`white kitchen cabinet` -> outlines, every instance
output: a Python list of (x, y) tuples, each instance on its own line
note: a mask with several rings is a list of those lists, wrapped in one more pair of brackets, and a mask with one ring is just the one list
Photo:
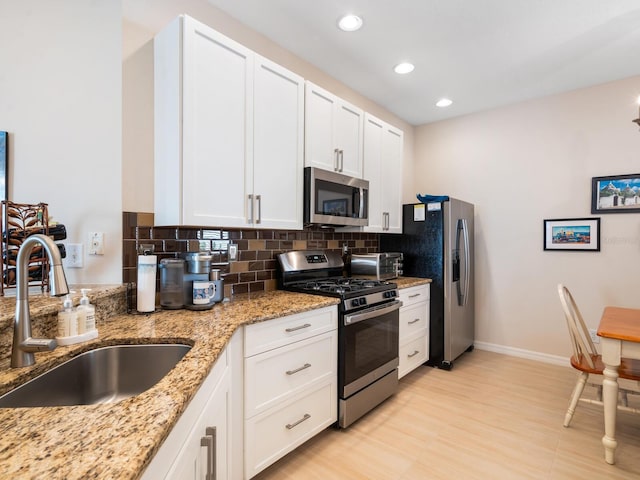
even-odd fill
[[(141, 480), (204, 480), (210, 478), (231, 480), (242, 477), (242, 356), (242, 334), (236, 333), (218, 359), (211, 371), (143, 474)], [(214, 477), (206, 475), (215, 473)]]
[(365, 112), (364, 119), (364, 158), (363, 177), (369, 181), (369, 225), (363, 228), (364, 232), (385, 233), (402, 233), (402, 193), (403, 137), (402, 131)]
[(316, 167), (340, 173), (362, 179), (364, 111), (354, 106), (307, 80), (305, 87), (305, 166)]
[(337, 421), (337, 308), (333, 306), (279, 319), (245, 326), (245, 435), (245, 478), (251, 478), (289, 452), (333, 423)]
[(298, 229), (302, 229), (302, 186), (304, 107), (304, 86), (303, 79), (188, 16), (180, 16), (154, 38), (155, 161), (155, 185), (154, 196), (156, 225), (182, 225)]
[(399, 299), (404, 303), (400, 310), (399, 331), (399, 358), (398, 377), (402, 377), (428, 360), (429, 356), (429, 284), (399, 290)]

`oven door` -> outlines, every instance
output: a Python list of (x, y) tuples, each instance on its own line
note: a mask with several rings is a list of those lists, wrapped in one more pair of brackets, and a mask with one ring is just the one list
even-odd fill
[(353, 313), (345, 313), (341, 327), (339, 338), (340, 343), (339, 354), (339, 392), (342, 399), (346, 398), (364, 388), (395, 369), (398, 365), (399, 345), (399, 310), (403, 302), (395, 301)]

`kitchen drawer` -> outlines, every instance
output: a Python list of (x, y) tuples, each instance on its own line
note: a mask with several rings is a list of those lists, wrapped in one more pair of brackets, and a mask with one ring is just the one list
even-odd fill
[(327, 381), (311, 389), (306, 390), (288, 401), (245, 421), (245, 475), (247, 479), (252, 477), (333, 423), (337, 420), (337, 392), (336, 383)]
[(403, 301), (403, 306), (409, 306), (419, 302), (428, 301), (430, 297), (429, 296), (429, 284), (425, 284), (427, 285), (422, 285), (399, 290), (399, 300)]
[(428, 313), (429, 303), (419, 303), (408, 306), (404, 306), (400, 309), (399, 326), (399, 333), (400, 343), (414, 334), (419, 331), (426, 330), (428, 327)]
[(297, 342), (287, 346), (265, 352), (245, 359), (245, 417), (249, 418), (269, 408), (315, 383), (328, 379), (337, 379), (337, 332), (333, 331)]
[(251, 356), (301, 340), (336, 329), (337, 325), (337, 306), (332, 306), (303, 313), (249, 325), (245, 327), (245, 357)]
[(400, 345), (399, 352), (399, 360), (398, 377), (401, 378), (405, 375), (419, 366), (428, 360), (428, 335), (425, 330), (424, 335), (417, 336), (415, 339)]

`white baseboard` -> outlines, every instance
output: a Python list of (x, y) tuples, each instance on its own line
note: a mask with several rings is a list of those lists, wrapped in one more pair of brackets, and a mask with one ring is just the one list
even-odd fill
[(563, 366), (570, 366), (569, 358), (532, 351), (511, 347), (483, 342), (475, 341), (473, 346), (478, 349), (527, 359)]

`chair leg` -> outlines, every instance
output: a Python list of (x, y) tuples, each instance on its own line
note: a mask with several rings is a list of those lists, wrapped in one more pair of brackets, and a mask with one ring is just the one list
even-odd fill
[(569, 425), (575, 412), (576, 407), (580, 397), (582, 394), (586, 384), (589, 374), (584, 372), (580, 372), (579, 376), (573, 391), (568, 409), (565, 418), (564, 423), (564, 427), (569, 427)]

